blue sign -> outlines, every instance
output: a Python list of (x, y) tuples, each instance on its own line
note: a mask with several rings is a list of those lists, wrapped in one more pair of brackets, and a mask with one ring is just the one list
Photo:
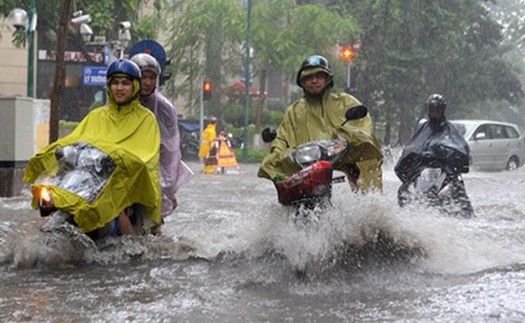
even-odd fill
[(97, 86), (102, 87), (106, 85), (106, 69), (108, 69), (104, 66), (83, 66), (83, 85), (88, 86)]
[(159, 43), (155, 41), (150, 39), (139, 41), (139, 42), (133, 45), (129, 53), (130, 59), (134, 55), (140, 53), (146, 53), (154, 57), (158, 61), (162, 71), (164, 71), (167, 63), (167, 59), (165, 50)]

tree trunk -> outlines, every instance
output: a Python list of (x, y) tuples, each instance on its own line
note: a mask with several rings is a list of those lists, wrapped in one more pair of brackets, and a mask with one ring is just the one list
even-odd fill
[(64, 58), (67, 34), (67, 27), (70, 14), (71, 0), (63, 0), (58, 31), (57, 40), (56, 58), (54, 78), (53, 87), (50, 99), (50, 124), (49, 143), (53, 143), (58, 139), (59, 135), (60, 100), (60, 94), (61, 94), (65, 79), (65, 70), (66, 68)]

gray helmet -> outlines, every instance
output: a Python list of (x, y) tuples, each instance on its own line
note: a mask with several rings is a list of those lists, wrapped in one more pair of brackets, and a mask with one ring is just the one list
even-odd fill
[(131, 61), (132, 61), (138, 65), (142, 73), (145, 71), (150, 71), (154, 73), (155, 75), (160, 76), (161, 74), (161, 69), (160, 65), (156, 59), (152, 56), (146, 53), (139, 53), (131, 57)]

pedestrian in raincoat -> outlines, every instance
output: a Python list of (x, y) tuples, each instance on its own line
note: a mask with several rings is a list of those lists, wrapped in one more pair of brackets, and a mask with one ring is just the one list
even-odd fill
[[(348, 141), (350, 148), (350, 153), (340, 164), (348, 178), (353, 189), (365, 191), (376, 189), (382, 190), (382, 180), (381, 167), (383, 158), (380, 143), (373, 132), (372, 120), (368, 111), (355, 97), (345, 93), (334, 93), (330, 90), (334, 86), (332, 70), (326, 58), (318, 55), (314, 55), (305, 60), (298, 71), (296, 80), (297, 84), (304, 90), (304, 97), (296, 101), (286, 109), (283, 119), (277, 130), (277, 138), (272, 142), (269, 155), (265, 157), (258, 172), (258, 176), (277, 182), (286, 178), (298, 171), (298, 166), (289, 157), (290, 152), (303, 143), (319, 140), (333, 140), (339, 135)], [(354, 107), (360, 107), (353, 110), (358, 114), (354, 120), (346, 121), (346, 111)]]
[(160, 181), (162, 193), (162, 217), (164, 218), (173, 212), (177, 206), (176, 191), (191, 178), (192, 172), (181, 160), (180, 134), (178, 126), (178, 119), (176, 111), (173, 105), (159, 92), (157, 88), (161, 72), (161, 68), (157, 60), (151, 55), (144, 53), (139, 53), (130, 58), (131, 60), (138, 65), (142, 73), (141, 80), (141, 89), (139, 93), (139, 99), (142, 104), (154, 113), (157, 119), (161, 136), (160, 157)]
[[(106, 186), (95, 200), (91, 203), (67, 191), (54, 188), (53, 193), (57, 193), (53, 200), (54, 206), (72, 214), (79, 228), (86, 233), (92, 233), (109, 225), (115, 228), (119, 235), (139, 233), (134, 231), (125, 210), (137, 203), (145, 208), (152, 227), (161, 224), (161, 197), (158, 171), (159, 167), (160, 134), (157, 122), (153, 113), (141, 105), (137, 97), (140, 87), (141, 72), (136, 64), (128, 60), (116, 60), (107, 67), (107, 81), (106, 85), (109, 103), (91, 111), (79, 124), (72, 133), (47, 146), (29, 160), (24, 176), (24, 182), (33, 183), (44, 170), (56, 169), (58, 164), (55, 152), (58, 148), (81, 142), (97, 147), (110, 156), (117, 166), (117, 170), (111, 176)], [(33, 206), (37, 208), (37, 202), (33, 199)]]
[(216, 129), (217, 121), (216, 117), (211, 117), (206, 127), (201, 135), (201, 143), (198, 156), (202, 159), (204, 163), (204, 167), (202, 171), (205, 174), (214, 174), (216, 171), (217, 160), (216, 155), (216, 149), (214, 149), (214, 144), (217, 137)]

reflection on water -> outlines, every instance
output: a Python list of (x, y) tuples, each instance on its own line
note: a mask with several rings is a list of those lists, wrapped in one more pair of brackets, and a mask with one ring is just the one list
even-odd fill
[[(333, 206), (316, 221), (305, 226), (292, 218), (293, 211), (277, 204), (274, 189), (270, 182), (255, 177), (256, 166), (244, 166), (242, 175), (197, 175), (179, 194), (180, 205), (176, 213), (168, 218), (161, 237), (137, 237), (114, 240), (95, 248), (71, 231), (50, 238), (38, 230), (39, 217), (29, 210), (28, 198), (0, 199), (0, 279), (2, 286), (0, 321), (75, 321), (198, 322), (214, 320), (233, 322), (269, 321), (273, 322), (318, 321), (523, 321), (525, 310), (521, 300), (525, 295), (524, 205), (517, 193), (525, 177), (523, 172), (509, 175), (478, 173), (468, 174), (465, 179), (478, 218), (471, 220), (449, 218), (420, 207), (398, 208), (395, 198), (398, 183), (391, 171), (385, 172), (385, 193), (363, 196), (350, 194), (347, 184), (338, 184), (334, 189)], [(306, 279), (296, 278), (297, 269), (307, 271)], [(194, 163), (193, 168), (198, 172), (200, 165)]]

